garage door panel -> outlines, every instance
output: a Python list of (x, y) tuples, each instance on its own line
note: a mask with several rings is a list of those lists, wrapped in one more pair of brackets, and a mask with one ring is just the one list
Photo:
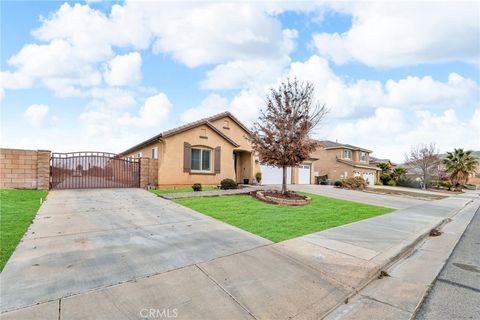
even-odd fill
[(299, 184), (310, 184), (310, 171), (311, 173), (310, 165), (308, 164), (301, 164), (303, 165), (299, 165), (298, 169), (299, 175)]
[[(262, 184), (281, 184), (282, 182), (283, 171), (282, 168), (272, 166), (262, 165), (261, 166), (262, 180)], [(287, 166), (287, 184), (291, 184), (291, 168)]]

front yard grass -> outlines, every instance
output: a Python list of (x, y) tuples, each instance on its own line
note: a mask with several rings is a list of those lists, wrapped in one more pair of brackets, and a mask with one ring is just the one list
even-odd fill
[[(179, 193), (193, 192), (193, 191), (192, 187), (183, 187), (185, 188), (169, 189), (149, 189), (149, 191), (157, 195), (162, 195), (166, 194)], [(217, 188), (209, 186), (202, 186), (202, 191), (209, 191), (218, 190)]]
[(173, 200), (177, 203), (227, 223), (275, 242), (281, 241), (331, 228), (383, 214), (392, 212), (393, 209), (342, 200), (310, 194), (306, 194), (313, 199), (307, 206), (281, 206), (264, 203), (247, 195), (238, 195), (214, 197), (200, 197), (179, 199)]
[(0, 194), (0, 271), (2, 270), (25, 232), (35, 216), (40, 206), (40, 198), (45, 198), (48, 192), (40, 190), (25, 190), (1, 189)]

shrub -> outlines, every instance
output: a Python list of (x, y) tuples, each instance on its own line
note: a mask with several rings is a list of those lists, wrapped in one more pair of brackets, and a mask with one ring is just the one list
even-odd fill
[(321, 180), (320, 183), (320, 185), (328, 185), (328, 181), (324, 180)]
[(232, 189), (237, 189), (237, 185), (235, 181), (227, 178), (228, 179), (224, 179), (220, 182), (221, 188), (221, 189), (225, 190)]
[(393, 180), (389, 180), (387, 183), (388, 186), (396, 186), (396, 182)]
[(379, 182), (375, 182), (375, 185), (379, 186), (377, 185), (381, 185), (383, 184)]
[(352, 177), (345, 179), (341, 181), (341, 186), (344, 188), (356, 190), (364, 190), (367, 186), (367, 182), (361, 177), (357, 177)]
[(421, 182), (413, 180), (414, 179), (408, 178), (402, 178), (404, 179), (399, 179), (397, 182), (397, 186), (399, 186), (411, 188), (421, 188)]
[(337, 179), (334, 183), (334, 186), (338, 187), (342, 187), (342, 182), (338, 180)]
[(193, 191), (197, 192), (198, 191), (202, 191), (202, 185), (200, 183), (196, 183), (192, 185), (192, 187)]
[(257, 172), (255, 175), (255, 177), (258, 183), (260, 184), (262, 179), (262, 174), (261, 172)]
[(440, 184), (440, 186), (447, 188), (448, 190), (452, 190), (451, 189), (453, 186), (452, 182), (448, 181), (441, 181)]

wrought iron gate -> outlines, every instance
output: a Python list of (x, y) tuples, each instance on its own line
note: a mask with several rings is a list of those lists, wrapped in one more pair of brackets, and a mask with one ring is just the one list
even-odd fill
[(51, 189), (75, 189), (98, 188), (127, 188), (140, 186), (140, 164), (139, 159), (124, 158), (118, 155), (104, 152), (75, 152), (71, 153), (52, 153), (51, 162)]

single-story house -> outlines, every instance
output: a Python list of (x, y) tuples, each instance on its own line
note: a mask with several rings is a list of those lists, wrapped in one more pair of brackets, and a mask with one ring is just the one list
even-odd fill
[[(155, 159), (158, 163), (158, 187), (163, 188), (182, 186), (190, 186), (195, 183), (200, 183), (204, 185), (217, 185), (222, 179), (229, 178), (239, 183), (254, 183), (257, 171), (262, 173), (262, 184), (282, 184), (282, 168), (261, 165), (248, 139), (250, 132), (248, 128), (229, 112), (225, 112), (193, 122), (161, 133), (122, 152), (122, 156), (133, 158), (148, 158)], [(309, 160), (294, 168), (288, 168), (287, 182), (295, 184), (299, 183), (308, 184), (314, 183), (312, 160)]]
[(367, 149), (351, 145), (325, 140), (317, 141), (319, 146), (310, 156), (316, 159), (313, 164), (314, 175), (323, 179), (338, 180), (356, 176), (361, 176), (367, 181), (369, 185), (373, 185), (379, 181), (380, 169), (374, 165), (370, 164), (370, 155), (372, 151)]

